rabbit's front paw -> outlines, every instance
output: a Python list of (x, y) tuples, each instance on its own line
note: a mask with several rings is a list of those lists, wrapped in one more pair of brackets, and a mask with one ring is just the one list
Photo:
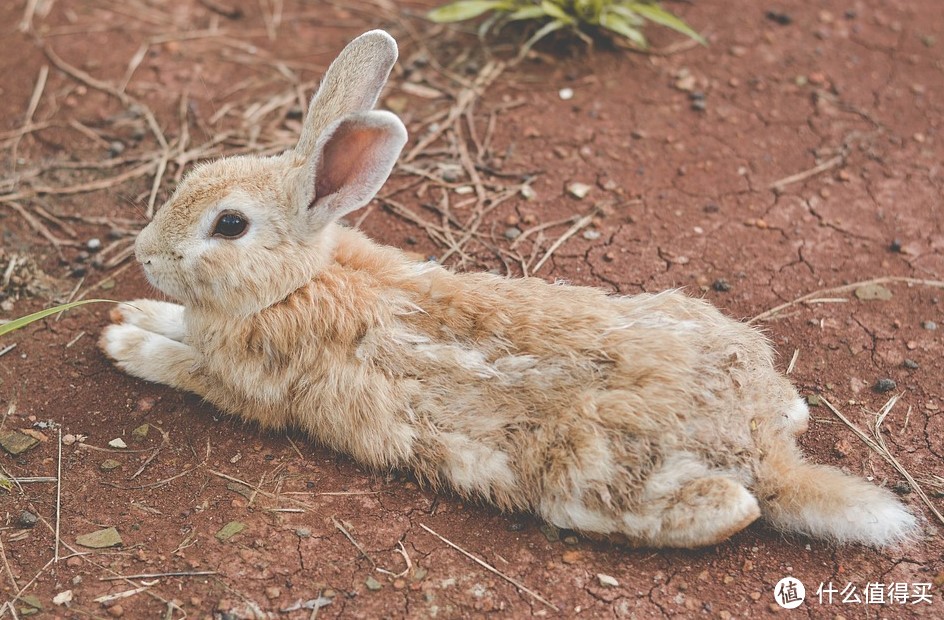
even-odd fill
[(179, 342), (183, 340), (185, 333), (184, 307), (178, 304), (148, 299), (139, 299), (132, 302), (120, 303), (111, 310), (110, 317), (114, 323), (132, 325)]
[(197, 379), (191, 374), (196, 365), (196, 360), (193, 350), (187, 345), (129, 323), (119, 323), (107, 326), (103, 331), (99, 343), (102, 350), (114, 361), (116, 365), (127, 373), (145, 380), (197, 392), (201, 391)]

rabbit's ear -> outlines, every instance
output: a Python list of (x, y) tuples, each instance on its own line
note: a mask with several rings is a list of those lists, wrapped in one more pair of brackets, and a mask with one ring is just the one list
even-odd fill
[(344, 48), (328, 69), (322, 80), (321, 85), (311, 102), (295, 153), (296, 162), (300, 163), (312, 157), (318, 141), (324, 131), (334, 122), (353, 114), (372, 110), (399, 55), (396, 41), (383, 30), (372, 30), (356, 38)]
[(407, 131), (397, 115), (383, 111), (370, 111), (353, 115), (329, 125), (316, 143), (314, 156), (307, 166), (296, 171), (294, 194), (300, 201), (297, 207), (312, 229), (318, 229), (350, 212), (367, 204), (378, 192), (388, 177), (407, 139)]

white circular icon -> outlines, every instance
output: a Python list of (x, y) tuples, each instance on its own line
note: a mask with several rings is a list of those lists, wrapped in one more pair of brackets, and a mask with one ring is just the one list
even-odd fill
[(805, 598), (805, 587), (801, 581), (791, 576), (787, 576), (780, 580), (776, 585), (774, 589), (774, 599), (780, 607), (787, 609), (792, 609), (801, 605)]

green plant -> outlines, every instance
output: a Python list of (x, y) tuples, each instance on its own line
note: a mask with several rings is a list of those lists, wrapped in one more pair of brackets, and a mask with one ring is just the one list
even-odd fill
[(524, 44), (522, 54), (539, 40), (555, 31), (569, 27), (584, 40), (590, 41), (583, 29), (605, 29), (624, 37), (639, 48), (645, 48), (649, 45), (641, 30), (646, 21), (653, 22), (680, 32), (700, 43), (705, 44), (704, 38), (680, 19), (651, 1), (605, 0), (459, 0), (427, 12), (428, 19), (440, 23), (464, 21), (478, 17), (489, 12), (494, 12), (480, 27), (480, 35), (484, 35), (494, 27), (501, 27), (508, 23), (518, 21), (534, 20), (544, 23)]
[(90, 299), (77, 301), (49, 308), (21, 317), (0, 325), (0, 336), (21, 328), (31, 323), (47, 317), (73, 308), (79, 306), (92, 303), (121, 303), (116, 301), (104, 299)]

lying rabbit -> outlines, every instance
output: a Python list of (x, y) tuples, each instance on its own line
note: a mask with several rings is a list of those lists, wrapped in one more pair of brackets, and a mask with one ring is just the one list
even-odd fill
[(910, 537), (917, 519), (889, 492), (835, 469), (806, 462), (793, 438), (807, 428), (808, 410), (790, 383), (774, 369), (772, 348), (759, 332), (724, 316), (709, 304), (674, 292), (617, 297), (592, 289), (481, 274), (455, 274), (437, 264), (413, 262), (397, 249), (380, 246), (336, 221), (369, 202), (385, 181), (408, 137), (403, 124), (393, 113), (372, 110), (397, 56), (396, 42), (383, 31), (371, 31), (351, 42), (329, 69), (313, 100), (297, 148), (275, 157), (239, 156), (201, 165), (191, 172), (136, 240), (136, 255), (152, 285), (185, 305), (143, 299), (117, 308), (101, 339), (101, 346), (120, 368), (134, 376), (198, 394), (221, 409), (269, 428), (295, 427), (372, 468), (406, 468), (431, 487), (449, 486), (464, 497), (482, 498), (505, 510), (530, 510), (558, 527), (611, 536), (652, 547), (696, 547), (718, 543), (762, 517), (779, 529), (834, 540), (887, 546)]

